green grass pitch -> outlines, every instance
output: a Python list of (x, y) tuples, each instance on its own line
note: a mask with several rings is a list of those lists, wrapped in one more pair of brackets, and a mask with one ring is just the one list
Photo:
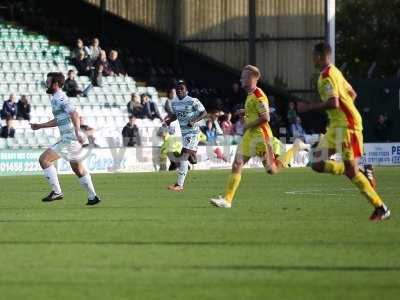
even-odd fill
[(307, 169), (291, 169), (274, 176), (268, 176), (261, 170), (245, 170), (232, 210), (211, 208), (207, 202), (208, 198), (223, 192), (229, 171), (196, 171), (189, 173), (185, 192), (178, 194), (167, 191), (166, 186), (175, 180), (175, 173), (160, 173), (93, 175), (94, 182), (103, 201), (99, 207), (85, 207), (86, 197), (75, 176), (59, 176), (66, 199), (55, 203), (44, 204), (39, 201), (48, 191), (47, 184), (42, 176), (0, 178), (0, 299), (216, 299), (400, 299), (400, 168), (379, 168), (377, 172), (379, 192), (392, 210), (392, 218), (386, 222), (372, 223), (367, 220), (373, 208), (344, 177), (316, 174)]

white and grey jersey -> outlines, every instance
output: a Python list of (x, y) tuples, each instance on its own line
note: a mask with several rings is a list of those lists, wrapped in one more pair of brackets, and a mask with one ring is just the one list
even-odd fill
[(59, 127), (60, 137), (62, 141), (76, 141), (77, 139), (75, 134), (74, 127), (71, 120), (70, 115), (71, 112), (75, 111), (74, 105), (70, 101), (64, 92), (63, 93), (61, 90), (52, 95), (51, 101), (52, 111), (57, 123), (58, 129)]
[(176, 97), (171, 101), (171, 106), (174, 113), (179, 123), (182, 135), (183, 136), (190, 134), (198, 134), (200, 131), (199, 127), (196, 123), (192, 128), (188, 126), (188, 122), (199, 116), (205, 109), (201, 102), (197, 98), (193, 98), (189, 96), (184, 97), (186, 98), (180, 99)]

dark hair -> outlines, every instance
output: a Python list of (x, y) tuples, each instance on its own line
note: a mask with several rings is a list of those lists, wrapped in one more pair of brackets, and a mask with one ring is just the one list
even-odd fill
[(181, 85), (184, 85), (186, 87), (187, 86), (186, 82), (182, 79), (178, 80), (177, 80), (175, 84), (175, 87), (177, 87)]
[(325, 42), (323, 42), (316, 44), (314, 47), (314, 54), (322, 56), (326, 56), (331, 54), (332, 50), (330, 45), (329, 44)]
[(51, 72), (47, 74), (47, 77), (50, 77), (52, 81), (52, 84), (56, 82), (61, 89), (64, 85), (65, 81), (65, 76), (60, 72)]

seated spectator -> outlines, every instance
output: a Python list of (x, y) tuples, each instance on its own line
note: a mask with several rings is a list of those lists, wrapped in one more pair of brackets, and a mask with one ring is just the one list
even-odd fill
[(75, 71), (73, 70), (69, 70), (67, 79), (65, 81), (63, 89), (66, 93), (68, 97), (76, 97), (81, 94), (82, 94), (82, 92), (79, 88), (78, 84), (75, 79)]
[(128, 103), (127, 106), (127, 110), (130, 115), (135, 117), (136, 118), (140, 118), (140, 119), (144, 118), (143, 111), (143, 106), (141, 102), (140, 96), (136, 93), (134, 93), (131, 95), (131, 99)]
[(142, 113), (144, 116), (145, 117), (151, 119), (149, 120), (153, 120), (156, 118), (162, 120), (162, 118), (159, 111), (157, 106), (154, 102), (150, 100), (150, 98), (148, 94), (142, 94), (141, 97), (141, 103), (143, 107), (143, 109)]
[(126, 73), (121, 61), (118, 57), (118, 53), (116, 50), (112, 50), (110, 53), (109, 58), (109, 64), (112, 71), (115, 75), (125, 75)]
[(136, 124), (135, 125), (136, 118), (133, 116), (129, 116), (129, 121), (125, 126), (122, 131), (123, 141), (123, 145), (126, 147), (133, 147), (140, 146), (141, 144), (141, 139), (139, 134), (139, 130)]
[(296, 111), (294, 102), (289, 102), (288, 106), (287, 119), (289, 127), (291, 127), (292, 124), (296, 123), (297, 112)]
[(85, 49), (83, 41), (81, 38), (78, 38), (76, 42), (76, 46), (71, 52), (71, 59), (74, 60), (78, 59), (79, 55), (80, 57), (80, 52), (83, 51), (86, 58), (87, 52), (86, 54)]
[(216, 130), (213, 125), (213, 121), (211, 120), (207, 120), (206, 125), (206, 129), (205, 134), (207, 138), (207, 143), (210, 145), (216, 145), (217, 134)]
[(164, 108), (169, 117), (171, 117), (174, 113), (172, 108), (171, 103), (176, 96), (176, 92), (175, 88), (171, 88), (168, 93), (167, 99), (164, 105)]
[(234, 129), (233, 125), (231, 121), (232, 114), (229, 112), (222, 116), (221, 128), (223, 132), (224, 135), (233, 135), (234, 133)]
[(377, 119), (377, 122), (375, 126), (375, 140), (378, 142), (389, 142), (390, 138), (390, 127), (391, 123), (388, 119), (387, 117), (382, 114), (380, 114)]
[(296, 118), (296, 122), (291, 126), (291, 132), (294, 139), (298, 138), (305, 142), (306, 139), (306, 133), (304, 129), (303, 128), (301, 122), (302, 124), (301, 118), (297, 116)]
[(99, 40), (98, 38), (94, 38), (90, 47), (85, 47), (85, 51), (87, 54), (89, 59), (93, 62), (100, 58), (101, 52), (102, 50), (99, 45)]
[(99, 59), (97, 60), (96, 65), (97, 72), (100, 73), (104, 76), (109, 76), (114, 75), (114, 74), (113, 70), (112, 70), (106, 55), (106, 52), (103, 50), (101, 50)]
[(74, 64), (77, 69), (79, 77), (80, 76), (86, 76), (91, 77), (92, 75), (92, 66), (90, 61), (86, 56), (85, 58), (85, 53), (82, 49), (80, 52), (79, 50), (79, 56), (74, 60)]
[(236, 135), (243, 136), (244, 132), (245, 121), (245, 117), (244, 114), (242, 114), (238, 117), (240, 118), (235, 122), (234, 126), (234, 130)]
[(14, 120), (15, 120), (17, 115), (17, 111), (16, 96), (13, 94), (11, 94), (8, 100), (4, 101), (3, 106), (1, 113), (1, 118), (5, 120), (6, 120), (6, 126), (3, 126), (1, 132), (1, 136), (5, 138), (12, 137), (14, 137), (15, 131), (13, 127)]
[(17, 106), (17, 119), (20, 120), (30, 120), (31, 105), (26, 95), (22, 95), (20, 100), (18, 101)]

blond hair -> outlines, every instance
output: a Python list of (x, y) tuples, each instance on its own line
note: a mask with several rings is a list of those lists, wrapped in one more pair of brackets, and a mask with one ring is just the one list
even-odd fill
[(247, 65), (242, 69), (248, 71), (252, 74), (250, 75), (256, 76), (257, 80), (261, 77), (261, 73), (258, 67), (257, 67), (253, 65)]

